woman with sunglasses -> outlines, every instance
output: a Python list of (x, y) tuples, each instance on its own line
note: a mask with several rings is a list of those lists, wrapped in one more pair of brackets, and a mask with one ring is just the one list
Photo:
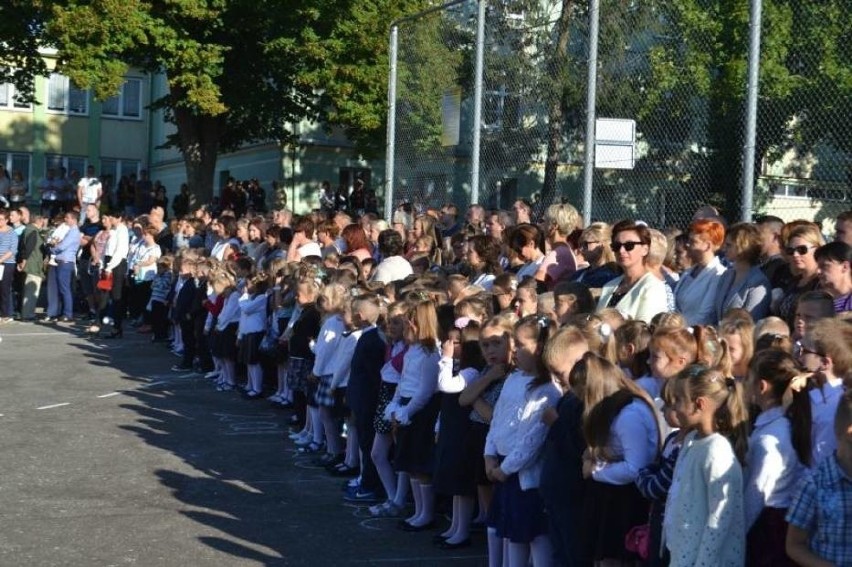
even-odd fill
[(623, 274), (604, 285), (597, 307), (598, 311), (614, 307), (626, 317), (647, 322), (658, 313), (668, 311), (667, 306), (665, 284), (651, 273), (645, 263), (650, 251), (651, 235), (647, 225), (637, 223), (632, 220), (624, 220), (613, 226), (611, 248), (615, 255), (617, 264), (621, 267)]
[(608, 282), (617, 277), (619, 273), (612, 248), (608, 245), (611, 240), (612, 233), (611, 228), (606, 222), (594, 222), (583, 230), (579, 239), (579, 246), (580, 252), (587, 265), (573, 273), (569, 280), (582, 283), (591, 289), (600, 289)]
[(798, 298), (804, 293), (818, 289), (819, 285), (819, 268), (814, 251), (825, 243), (817, 225), (809, 222), (803, 222), (791, 229), (786, 236), (784, 252), (793, 274), (793, 280), (784, 292), (774, 309), (774, 314), (782, 318), (792, 327), (794, 320)]
[(724, 226), (716, 220), (708, 219), (697, 219), (690, 224), (688, 246), (689, 254), (694, 266), (683, 273), (675, 290), (677, 308), (685, 317), (688, 325), (713, 325), (718, 322), (715, 306), (716, 292), (727, 268), (722, 264), (716, 254), (726, 238)]

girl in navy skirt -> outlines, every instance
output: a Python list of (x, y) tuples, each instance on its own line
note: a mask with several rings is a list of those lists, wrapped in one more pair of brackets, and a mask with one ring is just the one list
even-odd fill
[(385, 416), (391, 420), (396, 430), (396, 447), (394, 463), (396, 469), (409, 474), (411, 488), (415, 504), (414, 514), (399, 524), (400, 529), (407, 531), (422, 531), (431, 527), (434, 522), (434, 493), (431, 481), (434, 465), (434, 430), (438, 411), (437, 386), (439, 354), (438, 349), (438, 320), (434, 303), (429, 299), (423, 299), (410, 306), (407, 315), (407, 326), (405, 335), (409, 348), (404, 357), (402, 373), (392, 401), (385, 410)]
[(577, 384), (583, 395), (584, 410), (583, 429), (588, 448), (583, 458), (583, 476), (592, 480), (587, 486), (584, 528), (585, 555), (596, 561), (635, 562), (640, 558), (625, 548), (625, 537), (632, 527), (648, 523), (650, 503), (642, 497), (635, 484), (640, 470), (653, 463), (661, 447), (661, 431), (656, 406), (646, 392), (632, 380), (627, 378), (619, 367), (609, 361), (589, 353), (580, 360), (588, 366), (585, 384)]
[(314, 356), (311, 345), (319, 334), (321, 315), (315, 304), (322, 285), (321, 280), (308, 274), (307, 277), (301, 277), (296, 285), (296, 307), (286, 329), (278, 341), (288, 349), (287, 382), (294, 396), (294, 408), (299, 421), (304, 427), (296, 438), (296, 443), (303, 445), (309, 443), (312, 438), (312, 424), (307, 418), (307, 378), (313, 366)]
[(486, 322), (480, 333), (480, 345), (486, 365), (482, 373), (481, 379), (469, 384), (460, 395), (459, 403), (469, 411), (468, 417), (471, 422), (465, 437), (465, 468), (473, 478), (477, 488), (479, 514), (471, 524), (485, 525), (493, 494), (493, 484), (485, 473), (484, 456), (485, 441), (493, 414), (493, 410), (499, 397), (505, 378), (509, 372), (509, 364), (512, 354), (512, 336), (517, 319), (513, 313), (495, 316)]
[(484, 452), (486, 473), (495, 484), (495, 491), (488, 519), (488, 553), (490, 566), (526, 567), (532, 558), (532, 565), (551, 565), (552, 549), (547, 533), (547, 525), (538, 488), (540, 478), (542, 449), (548, 430), (542, 419), (543, 412), (556, 404), (560, 396), (559, 390), (552, 382), (541, 357), (543, 346), (555, 324), (546, 317), (528, 316), (520, 320), (514, 330), (515, 360), (516, 370), (507, 377), (494, 410)]
[(474, 507), (475, 481), (473, 471), (465, 467), (465, 441), (470, 424), (468, 409), (460, 405), (459, 398), (465, 387), (478, 380), (485, 364), (479, 344), (480, 326), (476, 321), (464, 321), (455, 323), (464, 327), (453, 331), (442, 347), (442, 357), (439, 363), (438, 387), (441, 399), (439, 428), (433, 484), (437, 493), (453, 496), (451, 526), (436, 541), (436, 545), (444, 549), (456, 549), (470, 545), (469, 533)]
[(314, 406), (309, 406), (309, 412), (313, 426), (313, 441), (303, 448), (304, 452), (315, 452), (321, 449), (324, 432), (329, 462), (339, 456), (343, 451), (337, 424), (332, 412), (334, 405), (332, 386), (333, 373), (336, 367), (339, 346), (346, 328), (343, 314), (345, 303), (348, 299), (346, 289), (338, 284), (332, 283), (322, 288), (317, 301), (317, 305), (323, 315), (324, 319), (314, 347), (315, 360), (312, 373), (317, 385), (313, 400)]
[(811, 412), (809, 392), (806, 388), (794, 393), (792, 402), (786, 410), (781, 400), (793, 380), (802, 372), (792, 355), (780, 350), (771, 349), (759, 353), (752, 359), (745, 385), (746, 399), (761, 409), (749, 438), (744, 489), (744, 503), (746, 539), (746, 565), (761, 567), (796, 565), (785, 552), (787, 525), (784, 519), (811, 458)]
[(239, 304), (240, 294), (236, 292), (235, 281), (232, 275), (223, 271), (212, 276), (210, 282), (214, 292), (218, 297), (223, 299), (222, 308), (215, 320), (210, 335), (210, 348), (214, 361), (218, 361), (220, 373), (217, 383), (217, 391), (228, 391), (233, 390), (236, 384), (236, 374), (235, 367), (237, 352), (236, 346), (237, 340), (237, 329), (240, 317), (240, 309)]
[(267, 297), (266, 293), (269, 287), (269, 277), (264, 273), (258, 273), (247, 282), (246, 291), (239, 300), (240, 316), (238, 329), (239, 351), (239, 361), (247, 366), (248, 385), (244, 396), (252, 399), (257, 398), (261, 395), (263, 383), (263, 375), (260, 352), (260, 344), (266, 331), (267, 320), (266, 315)]
[(397, 302), (388, 306), (386, 331), (387, 345), (386, 361), (381, 370), (381, 382), (374, 422), (375, 436), (370, 456), (373, 462), (387, 496), (387, 502), (370, 507), (370, 513), (374, 516), (394, 517), (401, 514), (408, 492), (409, 481), (407, 473), (394, 471), (390, 461), (390, 451), (393, 444), (391, 421), (385, 417), (385, 410), (391, 403), (402, 373), (404, 357), (408, 349), (408, 344), (404, 341), (408, 306), (405, 302)]

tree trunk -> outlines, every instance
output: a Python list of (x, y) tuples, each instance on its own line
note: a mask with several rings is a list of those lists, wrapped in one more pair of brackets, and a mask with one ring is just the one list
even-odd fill
[(550, 76), (554, 82), (549, 103), (548, 116), (547, 151), (544, 172), (544, 179), (541, 197), (542, 207), (546, 208), (556, 199), (558, 168), (562, 151), (565, 111), (564, 91), (564, 74), (563, 70), (568, 56), (568, 45), (570, 37), (570, 14), (572, 7), (572, 0), (563, 0), (561, 13), (557, 25), (557, 39), (550, 63)]
[(218, 116), (197, 115), (184, 108), (174, 108), (173, 112), (179, 140), (180, 149), (184, 159), (188, 184), (190, 191), (196, 198), (199, 204), (211, 203), (214, 195), (214, 177), (223, 128), (224, 117)]

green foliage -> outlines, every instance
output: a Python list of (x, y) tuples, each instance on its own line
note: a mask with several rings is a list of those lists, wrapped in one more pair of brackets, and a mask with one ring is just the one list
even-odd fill
[(0, 5), (0, 83), (13, 83), (20, 102), (34, 102), (34, 80), (36, 76), (47, 76), (48, 70), (45, 61), (39, 53), (39, 46), (47, 46), (43, 40), (43, 27), (44, 15), (41, 2), (30, 0), (4, 0)]

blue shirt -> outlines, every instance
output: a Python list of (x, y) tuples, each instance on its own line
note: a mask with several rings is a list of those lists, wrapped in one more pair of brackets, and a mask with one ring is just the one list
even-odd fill
[(802, 485), (801, 489), (788, 510), (786, 522), (810, 533), (809, 547), (811, 551), (823, 559), (837, 565), (852, 565), (852, 479), (840, 468), (836, 453), (829, 458), (824, 459)]
[(0, 256), (4, 255), (7, 252), (12, 252), (12, 255), (3, 263), (10, 264), (15, 264), (18, 248), (19, 238), (15, 231), (10, 225), (8, 230), (5, 232), (0, 232)]
[(60, 243), (58, 243), (54, 249), (57, 261), (66, 262), (75, 262), (77, 253), (80, 247), (81, 239), (81, 234), (77, 226), (73, 225)]

